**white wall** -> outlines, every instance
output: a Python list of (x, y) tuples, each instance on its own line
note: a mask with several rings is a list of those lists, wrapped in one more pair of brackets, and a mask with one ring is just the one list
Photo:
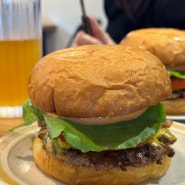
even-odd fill
[[(42, 4), (42, 17), (44, 17), (50, 19), (53, 23), (57, 25), (57, 27), (56, 31), (50, 34), (47, 40), (47, 46), (49, 51), (57, 50), (60, 49), (65, 48), (70, 39), (71, 36), (74, 32), (77, 27), (81, 22), (81, 15), (82, 15), (81, 11), (80, 0), (41, 0)], [(102, 21), (102, 27), (104, 28), (106, 25), (106, 19), (104, 14), (103, 1), (104, 0), (84, 0), (85, 7), (86, 9), (86, 13), (89, 14), (94, 15), (94, 16)]]

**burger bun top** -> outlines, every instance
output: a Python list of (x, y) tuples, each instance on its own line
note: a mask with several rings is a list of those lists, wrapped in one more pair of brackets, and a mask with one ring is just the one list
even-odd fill
[(171, 28), (143, 28), (145, 29), (140, 29), (132, 31), (127, 34), (125, 38), (123, 38), (120, 44), (122, 44), (126, 46), (136, 47), (147, 50), (153, 53), (154, 54), (166, 65), (167, 69), (171, 70), (180, 71), (185, 71), (185, 31), (177, 29)]
[[(138, 116), (137, 113), (141, 114), (146, 108), (170, 97), (171, 95), (171, 86), (169, 77), (164, 66), (158, 58), (149, 52), (120, 45), (87, 45), (85, 46), (73, 47), (54, 52), (42, 58), (34, 67), (29, 80), (28, 88), (29, 96), (34, 106), (47, 113), (53, 113), (63, 117), (77, 118), (88, 118), (92, 119), (103, 118), (113, 118), (117, 117), (122, 119), (125, 117), (129, 118)], [(134, 115), (130, 117), (129, 115)]]

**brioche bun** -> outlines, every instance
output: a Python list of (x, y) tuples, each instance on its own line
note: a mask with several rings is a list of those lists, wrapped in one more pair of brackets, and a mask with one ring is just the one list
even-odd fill
[(163, 105), (164, 103), (165, 111), (170, 115), (181, 115), (185, 113), (185, 98), (180, 98), (176, 99), (173, 99), (162, 101)]
[(128, 33), (125, 38), (124, 37), (120, 44), (127, 46), (135, 47), (147, 50), (153, 53), (154, 54), (166, 65), (167, 69), (181, 71), (185, 71), (185, 31), (171, 28), (145, 28), (143, 29), (135, 30)]
[(36, 163), (39, 167), (41, 169), (46, 173), (51, 176), (65, 183), (73, 185), (80, 185), (78, 184), (85, 185), (121, 185), (140, 184), (138, 183), (148, 180), (146, 179), (157, 178), (163, 176), (168, 169), (171, 163), (171, 158), (164, 156), (161, 164), (152, 163), (146, 166), (134, 167), (127, 167), (127, 171), (123, 171), (118, 167), (108, 170), (96, 170), (95, 168), (82, 165), (78, 166), (72, 163), (68, 163), (62, 160), (47, 153), (45, 149), (43, 149), (43, 145), (42, 140), (36, 137), (33, 144), (33, 156)]
[[(139, 48), (142, 49), (147, 50), (154, 54), (163, 62), (167, 69), (168, 70), (177, 71), (181, 72), (185, 71), (185, 31), (177, 29), (169, 28), (144, 28), (146, 29), (141, 29), (133, 31), (127, 34), (127, 36), (122, 40), (120, 44), (122, 45)], [(185, 98), (181, 97), (183, 98), (165, 100), (163, 103), (165, 106), (165, 110), (166, 114), (172, 115), (172, 114), (176, 115), (183, 114), (185, 113)]]
[(28, 87), (29, 95), (33, 105), (39, 109), (47, 113), (54, 113), (60, 116), (75, 118), (98, 118), (96, 117), (110, 118), (118, 116), (124, 116), (138, 112), (152, 105), (156, 104), (160, 101), (169, 98), (171, 95), (171, 86), (169, 77), (164, 66), (158, 58), (149, 52), (138, 49), (129, 48), (119, 45), (89, 45), (65, 49), (51, 53), (42, 59), (35, 65), (30, 78)]

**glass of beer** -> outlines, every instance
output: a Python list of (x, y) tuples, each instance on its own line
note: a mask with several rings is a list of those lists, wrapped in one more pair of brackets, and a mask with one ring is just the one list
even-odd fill
[(27, 87), (28, 82), (31, 71), (34, 65), (42, 56), (42, 41), (41, 10), (40, 4), (40, 0), (0, 0), (0, 117), (17, 117), (21, 116), (22, 112), (21, 106), (24, 101), (28, 98)]

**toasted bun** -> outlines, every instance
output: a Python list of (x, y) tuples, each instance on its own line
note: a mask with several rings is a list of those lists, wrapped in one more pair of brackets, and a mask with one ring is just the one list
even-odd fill
[(166, 172), (170, 165), (171, 161), (170, 157), (164, 156), (162, 161), (162, 165), (160, 165), (153, 163), (147, 166), (139, 167), (128, 167), (126, 171), (122, 171), (119, 167), (108, 170), (96, 170), (92, 167), (82, 166), (77, 166), (71, 163), (70, 164), (56, 157), (53, 157), (44, 150), (42, 142), (37, 136), (34, 141), (33, 148), (33, 156), (35, 161), (39, 168), (49, 175), (53, 177), (70, 185), (80, 185), (78, 184), (85, 185), (124, 185), (137, 184), (141, 182), (145, 181), (151, 178), (155, 178), (160, 177)]
[(180, 115), (185, 114), (185, 98), (181, 98), (177, 99), (173, 99), (162, 101), (163, 105), (164, 103), (165, 109), (166, 114), (171, 115)]
[(169, 69), (173, 70), (184, 71), (185, 69), (185, 31), (169, 28), (144, 28), (146, 29), (141, 29), (132, 31), (129, 33), (127, 35), (121, 42), (121, 44), (128, 46), (137, 47), (147, 50), (151, 52), (157, 56), (166, 66)]
[(103, 117), (108, 118), (116, 116), (122, 116), (134, 113), (156, 104), (161, 100), (169, 98), (171, 95), (171, 86), (169, 77), (164, 66), (158, 58), (149, 52), (138, 49), (127, 48), (120, 45), (90, 45), (64, 49), (50, 54), (42, 59), (35, 65), (30, 78), (28, 89), (31, 100), (33, 105), (45, 112), (55, 113), (59, 116), (78, 118), (92, 118)]

